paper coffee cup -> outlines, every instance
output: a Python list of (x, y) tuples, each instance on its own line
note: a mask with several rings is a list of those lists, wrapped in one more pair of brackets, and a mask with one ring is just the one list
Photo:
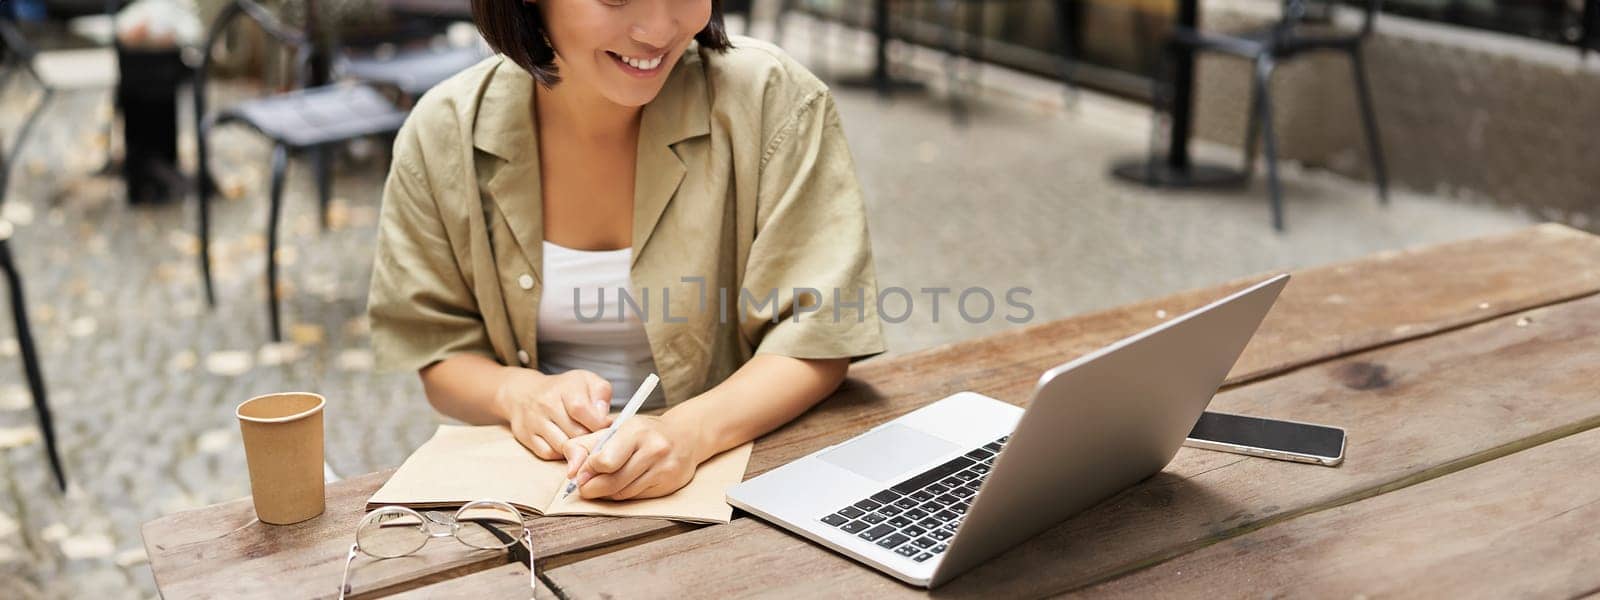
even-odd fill
[(277, 393), (255, 397), (240, 404), (236, 411), (244, 443), (255, 511), (262, 522), (281, 525), (300, 522), (321, 514), (325, 510), (323, 397), (313, 393)]

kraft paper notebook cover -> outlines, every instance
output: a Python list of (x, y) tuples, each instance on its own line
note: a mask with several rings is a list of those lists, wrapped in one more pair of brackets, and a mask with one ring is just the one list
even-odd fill
[(742, 481), (752, 448), (751, 442), (713, 457), (699, 467), (693, 480), (685, 487), (665, 497), (624, 501), (584, 500), (575, 493), (564, 500), (556, 500), (565, 482), (566, 462), (541, 460), (516, 441), (505, 426), (461, 426), (441, 425), (432, 438), (412, 454), (367, 504), (368, 511), (384, 505), (401, 505), (419, 509), (453, 508), (478, 499), (495, 499), (505, 501), (528, 513), (547, 515), (588, 515), (659, 518), (702, 523), (727, 523), (733, 509), (725, 502), (726, 489)]

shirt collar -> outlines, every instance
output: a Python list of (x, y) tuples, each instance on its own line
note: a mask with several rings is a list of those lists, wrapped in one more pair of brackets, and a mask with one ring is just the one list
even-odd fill
[[(506, 161), (515, 161), (537, 155), (536, 128), (532, 107), (535, 79), (528, 73), (502, 54), (499, 63), (491, 72), (478, 107), (473, 132), (474, 146)], [(643, 108), (640, 133), (640, 147), (668, 146), (710, 133), (709, 101), (704, 66), (698, 43), (692, 41), (656, 97)]]
[[(504, 56), (489, 75), (473, 123), (473, 146), (499, 159), (487, 167), (485, 191), (495, 200), (537, 277), (542, 255), (542, 199), (538, 163), (537, 126), (532, 108), (535, 81), (532, 75)], [(656, 97), (642, 109), (635, 182), (632, 263), (638, 262), (660, 218), (686, 173), (686, 167), (672, 147), (677, 143), (710, 134), (710, 104), (704, 66), (698, 43), (692, 41)], [(534, 190), (530, 203), (528, 190)]]

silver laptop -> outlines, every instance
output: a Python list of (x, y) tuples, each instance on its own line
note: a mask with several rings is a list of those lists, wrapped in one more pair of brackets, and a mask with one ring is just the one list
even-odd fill
[(729, 503), (915, 586), (934, 587), (1161, 470), (1174, 456), (1290, 277), (1280, 275), (1043, 373), (1025, 409), (973, 392), (956, 393), (850, 439), (730, 488)]

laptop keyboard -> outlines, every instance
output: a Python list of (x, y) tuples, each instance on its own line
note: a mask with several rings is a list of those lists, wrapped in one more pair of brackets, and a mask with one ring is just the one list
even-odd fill
[(822, 522), (920, 563), (939, 555), (946, 550), (948, 541), (964, 518), (971, 500), (990, 471), (994, 459), (1010, 437), (1003, 437), (822, 517)]

